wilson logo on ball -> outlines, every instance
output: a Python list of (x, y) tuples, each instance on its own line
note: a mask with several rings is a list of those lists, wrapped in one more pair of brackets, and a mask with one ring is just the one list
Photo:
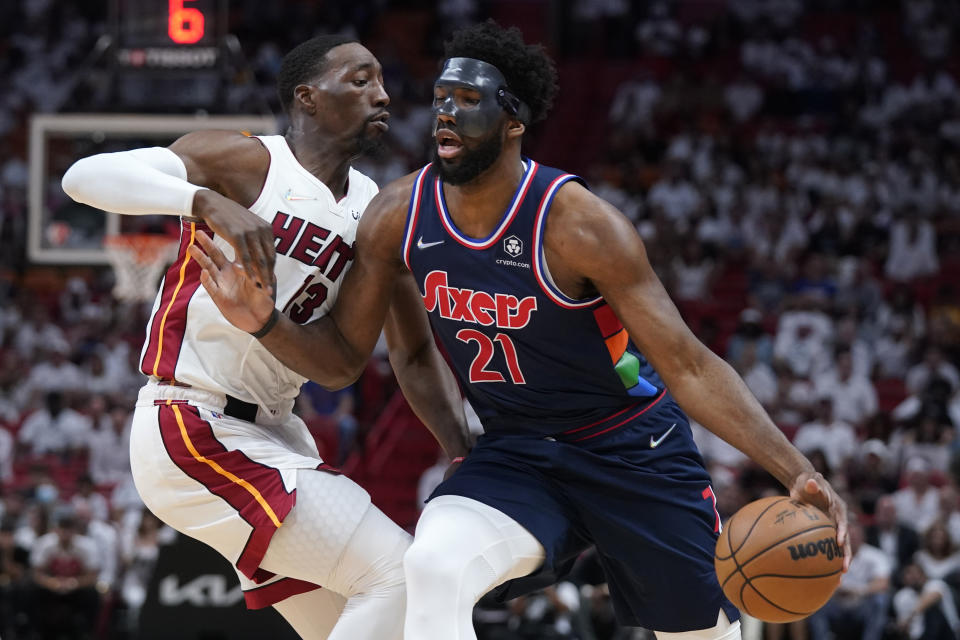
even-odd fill
[(843, 552), (833, 537), (830, 537), (814, 542), (789, 546), (790, 555), (792, 560), (797, 561), (818, 555), (825, 555), (828, 560), (832, 560), (836, 557), (843, 557)]

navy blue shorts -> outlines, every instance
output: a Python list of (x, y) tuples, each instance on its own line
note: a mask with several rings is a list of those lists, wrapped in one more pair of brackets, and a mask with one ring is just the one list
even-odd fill
[(546, 551), (545, 563), (537, 573), (502, 584), (496, 591), (500, 598), (509, 599), (552, 584), (569, 572), (578, 555), (594, 544), (606, 576), (619, 623), (672, 633), (714, 627), (721, 607), (731, 622), (739, 618), (739, 612), (723, 595), (714, 572), (713, 553), (720, 526), (710, 479), (693, 439), (687, 418), (669, 396), (620, 412), (599, 423), (546, 438), (541, 436), (484, 434), (456, 472), (436, 489), (433, 495), (460, 495), (488, 504), (516, 520), (539, 540)]

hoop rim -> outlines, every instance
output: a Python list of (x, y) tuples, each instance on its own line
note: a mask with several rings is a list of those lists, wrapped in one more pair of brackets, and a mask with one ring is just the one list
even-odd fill
[[(166, 259), (166, 253), (177, 243), (178, 239), (168, 234), (152, 233), (117, 233), (103, 235), (103, 246), (109, 258), (114, 254), (129, 252), (134, 261), (141, 263), (157, 262)], [(112, 258), (110, 262), (115, 262)]]

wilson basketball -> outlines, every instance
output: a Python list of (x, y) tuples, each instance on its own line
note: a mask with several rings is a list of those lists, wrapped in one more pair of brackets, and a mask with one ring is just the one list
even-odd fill
[(715, 550), (715, 567), (718, 579), (727, 598), (742, 611), (756, 618), (769, 622), (787, 622), (805, 618), (825, 604), (839, 584), (842, 575), (843, 553), (836, 541), (836, 527), (831, 518), (813, 506), (798, 503), (787, 497), (775, 496), (748, 503), (729, 519), (718, 539)]

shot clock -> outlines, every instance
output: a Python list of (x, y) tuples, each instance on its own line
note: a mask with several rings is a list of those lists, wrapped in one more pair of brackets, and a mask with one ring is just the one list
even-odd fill
[(119, 67), (153, 69), (201, 69), (214, 67), (218, 64), (226, 19), (226, 0), (113, 0), (113, 19), (116, 62)]

